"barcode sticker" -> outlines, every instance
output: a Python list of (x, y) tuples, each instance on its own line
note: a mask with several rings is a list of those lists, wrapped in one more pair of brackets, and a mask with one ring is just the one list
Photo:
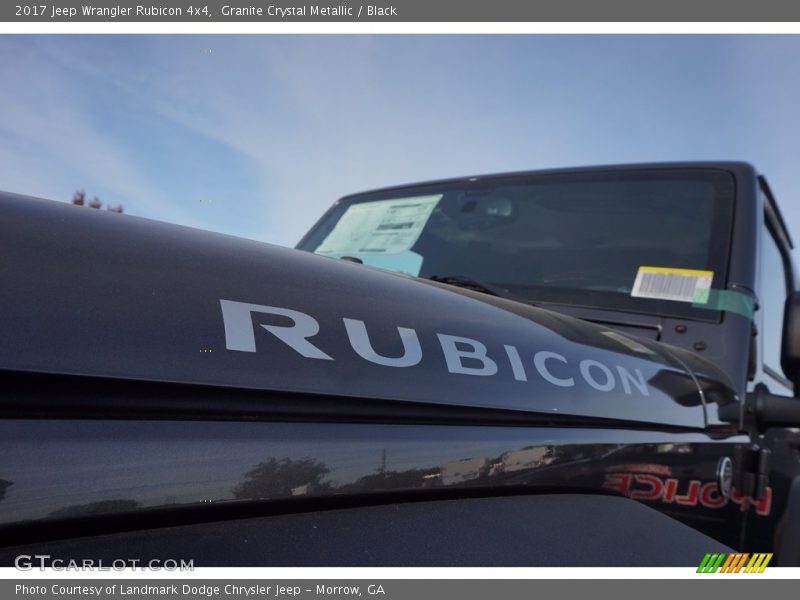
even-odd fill
[(687, 302), (697, 304), (704, 304), (708, 303), (712, 281), (714, 275), (713, 271), (686, 269), (640, 266), (631, 292), (631, 296), (657, 299)]

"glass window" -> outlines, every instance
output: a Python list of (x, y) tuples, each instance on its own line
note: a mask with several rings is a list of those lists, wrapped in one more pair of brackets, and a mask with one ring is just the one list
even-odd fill
[(784, 308), (787, 293), (785, 272), (783, 258), (776, 242), (771, 233), (766, 228), (763, 232), (760, 270), (761, 286), (759, 300), (763, 314), (762, 319), (762, 353), (764, 365), (776, 374), (783, 375), (780, 360), (783, 324)]
[(497, 176), (384, 190), (345, 198), (312, 231), (299, 248), (334, 258), (352, 255), (366, 264), (422, 277), (464, 277), (508, 291), (511, 295), (537, 301), (626, 310), (717, 321), (720, 313), (681, 288), (702, 278), (705, 288), (724, 289), (732, 212), (733, 178), (723, 170), (676, 170), (581, 172), (553, 175)]

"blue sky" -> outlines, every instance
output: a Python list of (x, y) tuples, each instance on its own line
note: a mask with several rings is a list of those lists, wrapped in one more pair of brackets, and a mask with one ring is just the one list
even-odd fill
[(218, 36), (4, 35), (0, 39), (0, 189), (67, 201), (79, 187), (109, 203), (122, 203), (127, 213), (292, 246), (338, 196), (368, 188), (426, 179), (513, 170), (625, 162), (708, 159), (748, 160), (769, 178), (795, 239), (800, 241), (800, 201), (797, 197), (800, 139), (800, 36), (622, 36), (303, 35)]

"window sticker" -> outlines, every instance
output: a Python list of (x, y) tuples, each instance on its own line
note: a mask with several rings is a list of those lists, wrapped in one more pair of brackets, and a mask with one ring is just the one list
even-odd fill
[(640, 266), (630, 296), (686, 302), (702, 305), (708, 304), (714, 271), (644, 266)]
[(315, 252), (322, 255), (388, 255), (399, 254), (408, 250), (415, 244), (436, 205), (443, 196), (439, 194), (433, 195), (352, 204), (341, 217), (331, 232)]
[(423, 262), (423, 257), (415, 252), (409, 250), (398, 254), (388, 255), (362, 255), (363, 264), (369, 266), (413, 276), (418, 276), (421, 270)]

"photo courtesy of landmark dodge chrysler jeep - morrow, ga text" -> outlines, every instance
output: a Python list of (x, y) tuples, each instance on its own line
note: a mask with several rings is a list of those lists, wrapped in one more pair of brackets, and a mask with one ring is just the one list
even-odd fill
[(0, 562), (11, 565), (19, 555), (46, 554), (53, 559), (192, 559), (196, 565), (479, 565), (697, 565), (707, 551), (771, 552), (777, 565), (800, 565), (800, 400), (794, 397), (800, 377), (800, 303), (789, 234), (765, 180), (745, 163), (706, 162), (615, 166), (481, 176), (394, 187), (348, 196), (335, 203), (294, 250), (114, 213), (8, 194), (0, 195), (0, 221), (3, 334), (0, 338)]

